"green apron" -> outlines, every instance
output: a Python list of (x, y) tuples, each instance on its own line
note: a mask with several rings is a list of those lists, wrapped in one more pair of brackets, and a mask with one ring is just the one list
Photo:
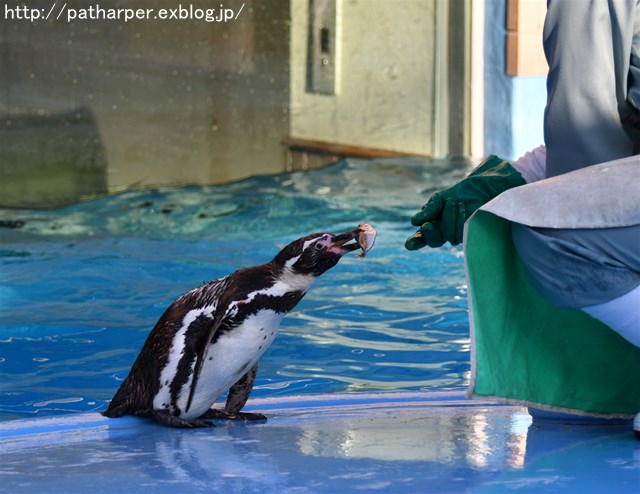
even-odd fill
[(465, 231), (465, 260), (467, 272), (471, 329), (471, 381), (467, 396), (494, 397), (547, 410), (613, 418), (630, 418), (640, 411), (640, 350), (603, 324), (577, 309), (564, 309), (553, 306), (526, 281), (522, 265), (512, 241), (510, 223), (514, 221), (531, 226), (558, 228), (602, 228), (640, 224), (640, 156), (590, 167), (550, 179), (509, 190), (480, 209), (467, 223)]

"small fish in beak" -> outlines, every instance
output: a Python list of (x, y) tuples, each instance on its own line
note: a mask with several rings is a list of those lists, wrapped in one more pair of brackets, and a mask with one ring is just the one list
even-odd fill
[(366, 254), (374, 245), (377, 233), (375, 229), (371, 225), (367, 224), (362, 224), (358, 226), (358, 230), (361, 230), (358, 234), (357, 241), (362, 251), (358, 256), (363, 259), (366, 255)]
[[(336, 253), (342, 254), (356, 250), (359, 248), (363, 251), (359, 255), (362, 259), (373, 246), (376, 236), (376, 230), (368, 224), (361, 224), (355, 229), (349, 232), (335, 236), (331, 239), (333, 244), (333, 248), (336, 249)], [(348, 243), (353, 240), (355, 241), (352, 243)]]

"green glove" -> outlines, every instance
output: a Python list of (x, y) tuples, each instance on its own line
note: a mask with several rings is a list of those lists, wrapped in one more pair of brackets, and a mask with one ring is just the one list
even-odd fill
[(439, 247), (448, 241), (454, 246), (462, 242), (464, 223), (477, 209), (506, 190), (526, 183), (521, 174), (507, 162), (497, 157), (492, 155), (471, 172), (467, 177), (451, 187), (433, 195), (418, 213), (411, 218), (412, 225), (421, 227), (415, 234), (407, 239), (405, 246), (408, 250), (416, 250), (426, 246)]

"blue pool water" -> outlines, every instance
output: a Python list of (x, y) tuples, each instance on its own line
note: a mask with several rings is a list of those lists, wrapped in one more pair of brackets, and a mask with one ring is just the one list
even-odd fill
[(347, 160), (325, 169), (270, 177), (259, 177), (225, 185), (126, 192), (53, 211), (0, 210), (0, 286), (0, 420), (103, 410), (128, 371), (147, 335), (165, 308), (184, 291), (244, 266), (266, 263), (281, 247), (300, 236), (316, 231), (343, 232), (367, 221), (379, 231), (375, 247), (364, 260), (352, 254), (318, 280), (297, 308), (283, 320), (279, 336), (262, 361), (252, 397), (315, 393), (421, 390), (460, 390), (467, 385), (469, 341), (465, 279), (461, 251), (453, 247), (409, 253), (403, 247), (404, 239), (414, 231), (407, 220), (424, 202), (429, 192), (456, 181), (466, 169), (464, 162), (409, 159)]

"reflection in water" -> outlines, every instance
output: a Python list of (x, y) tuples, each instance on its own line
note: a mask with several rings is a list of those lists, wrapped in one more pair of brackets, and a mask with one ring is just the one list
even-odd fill
[(162, 427), (150, 421), (132, 418), (109, 420), (93, 415), (94, 419), (63, 435), (54, 418), (38, 434), (28, 429), (34, 422), (24, 421), (24, 433), (13, 440), (2, 440), (4, 489), (13, 493), (59, 492), (153, 492), (158, 494), (181, 492), (281, 493), (386, 492), (420, 493), (427, 492), (508, 492), (515, 487), (526, 493), (541, 488), (571, 492), (610, 492), (638, 481), (639, 465), (633, 454), (635, 445), (627, 430), (613, 427), (564, 426), (557, 424), (534, 424), (524, 409), (465, 401), (441, 395), (438, 399), (422, 394), (400, 393), (393, 400), (387, 395), (319, 397), (316, 403), (309, 398), (253, 401), (252, 406), (268, 412), (268, 423), (218, 423), (216, 428), (203, 430), (179, 430)]
[[(462, 466), (461, 458), (465, 458), (465, 466), (476, 469), (494, 467), (500, 464), (517, 468), (523, 464), (528, 424), (530, 420), (527, 414), (519, 413), (502, 417), (488, 414), (483, 410), (461, 408), (447, 411), (442, 409), (422, 410), (414, 415), (405, 409), (400, 417), (397, 410), (372, 411), (370, 405), (359, 417), (349, 418), (336, 429), (331, 424), (321, 423), (305, 428), (298, 440), (299, 450), (306, 455), (346, 458), (363, 458), (382, 461), (436, 462), (441, 465)], [(376, 417), (372, 422), (372, 415)]]

